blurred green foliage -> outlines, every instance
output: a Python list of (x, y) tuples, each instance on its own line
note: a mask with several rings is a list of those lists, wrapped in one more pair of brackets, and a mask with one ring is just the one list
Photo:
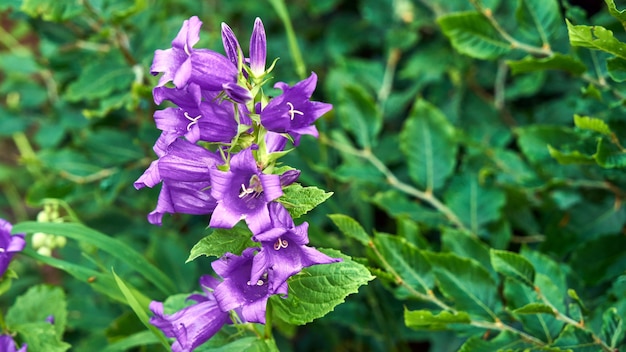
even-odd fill
[[(150, 92), (157, 80), (148, 73), (154, 50), (168, 48), (183, 20), (197, 14), (204, 23), (199, 46), (222, 52), (219, 22), (228, 22), (245, 46), (255, 17), (262, 17), (267, 32), (269, 58), (281, 57), (273, 76), (291, 84), (315, 70), (321, 82), (314, 99), (332, 103), (335, 109), (319, 121), (320, 141), (305, 137), (297, 151), (286, 157), (285, 163), (302, 170), (301, 183), (335, 192), (328, 201), (307, 215), (312, 245), (338, 249), (366, 266), (378, 277), (324, 318), (296, 328), (278, 318), (275, 335), (280, 351), (481, 351), (534, 349), (592, 351), (624, 348), (626, 305), (625, 173), (626, 97), (625, 5), (608, 0), (599, 13), (590, 13), (565, 1), (322, 0), (257, 1), (51, 0), (13, 0), (0, 3), (0, 216), (15, 222), (33, 220), (46, 203), (60, 205), (61, 216), (125, 243), (170, 278), (174, 291), (163, 290), (125, 258), (78, 235), (47, 259), (31, 251), (13, 266), (20, 277), (0, 300), (5, 308), (37, 282), (62, 286), (68, 311), (63, 338), (75, 351), (163, 349), (124, 301), (114, 282), (103, 282), (111, 268), (144, 299), (164, 300), (169, 294), (193, 292), (199, 276), (210, 271), (210, 257), (184, 264), (192, 247), (206, 235), (207, 218), (180, 215), (165, 217), (163, 228), (149, 225), (145, 216), (155, 205), (158, 190), (135, 191), (132, 184), (155, 157), (151, 148), (158, 135), (151, 116), (156, 108)], [(58, 259), (77, 266), (72, 277)], [(217, 346), (226, 342), (229, 331), (215, 337)], [(289, 24), (297, 40), (290, 39)]]

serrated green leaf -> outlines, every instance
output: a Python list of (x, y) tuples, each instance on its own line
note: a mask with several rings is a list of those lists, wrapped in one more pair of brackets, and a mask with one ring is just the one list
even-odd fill
[(125, 243), (119, 240), (77, 223), (53, 223), (31, 222), (18, 223), (14, 227), (14, 231), (29, 233), (42, 232), (71, 238), (83, 242), (88, 243), (104, 251), (126, 263), (132, 268), (138, 272), (151, 282), (164, 293), (169, 294), (176, 292), (176, 288), (172, 280), (156, 267), (152, 264), (142, 255)]
[(602, 336), (603, 340), (607, 342), (610, 346), (614, 348), (620, 346), (624, 341), (626, 334), (626, 328), (623, 320), (618, 311), (615, 307), (611, 307), (603, 313), (602, 320)]
[(558, 0), (519, 0), (516, 12), (516, 17), (519, 28), (523, 33), (528, 33), (527, 37), (540, 39), (541, 45), (550, 44), (550, 38), (554, 36), (562, 22), (560, 14), (560, 6)]
[(409, 169), (409, 175), (416, 184), (428, 191), (434, 191), (441, 188), (454, 169), (456, 163), (457, 143), (454, 137), (454, 127), (448, 122), (446, 118), (436, 107), (422, 99), (418, 99), (415, 103), (411, 113), (404, 125), (400, 134), (400, 147), (406, 158)]
[(284, 299), (274, 296), (270, 298), (274, 312), (280, 319), (291, 324), (302, 325), (324, 316), (330, 312), (350, 294), (358, 292), (359, 287), (374, 279), (366, 267), (351, 260), (348, 256), (342, 255), (339, 251), (328, 249), (319, 249), (324, 253), (335, 258), (343, 258), (342, 262), (329, 264), (315, 265), (304, 269), (301, 273), (291, 277), (288, 281), (289, 287), (288, 297)]
[(569, 152), (563, 152), (554, 148), (550, 145), (548, 145), (548, 150), (551, 156), (561, 164), (565, 165), (574, 164), (591, 164), (595, 163), (595, 159), (593, 155), (584, 154), (577, 150)]
[(55, 333), (55, 327), (49, 323), (44, 321), (42, 322), (35, 322), (25, 323), (11, 328), (20, 335), (22, 341), (28, 346), (27, 351), (65, 352), (71, 347), (71, 345), (61, 340)]
[(479, 12), (472, 11), (470, 12), (461, 12), (449, 14), (439, 17), (437, 21), (441, 27), (443, 32), (450, 40), (454, 48), (461, 53), (475, 58), (489, 60), (495, 59), (507, 53), (511, 50), (511, 45), (502, 39), (486, 18)]
[(581, 116), (574, 114), (574, 123), (576, 127), (584, 130), (588, 130), (600, 133), (607, 136), (611, 136), (613, 133), (608, 125), (604, 121), (600, 119), (587, 116)]
[(65, 328), (67, 320), (67, 305), (65, 295), (62, 288), (44, 285), (38, 285), (31, 288), (25, 293), (17, 298), (15, 302), (9, 309), (5, 318), (7, 326), (12, 327), (32, 323), (46, 322), (46, 318), (50, 316), (54, 317), (54, 330), (58, 341), (61, 341)]
[(582, 352), (596, 352), (602, 349), (597, 343), (595, 343), (593, 337), (589, 331), (580, 329), (573, 325), (566, 325), (559, 336), (554, 342), (553, 346), (565, 348), (571, 351)]
[(532, 264), (525, 258), (518, 254), (503, 250), (490, 249), (490, 253), (491, 263), (495, 270), (504, 276), (513, 278), (522, 282), (530, 286), (533, 286), (535, 273), (535, 270)]
[(537, 58), (532, 56), (528, 56), (523, 59), (514, 61), (512, 60), (507, 60), (506, 62), (509, 66), (513, 75), (530, 72), (548, 70), (562, 70), (577, 75), (584, 73), (587, 69), (583, 62), (571, 56), (557, 53), (547, 58)]
[[(380, 234), (377, 233), (374, 240), (374, 244), (390, 268), (384, 268), (390, 271), (395, 272), (405, 283), (418, 292), (425, 294), (434, 287), (434, 279), (430, 265), (420, 250), (406, 241), (402, 237)], [(403, 287), (398, 288), (401, 298), (411, 297), (411, 293)]]
[(115, 51), (115, 55), (111, 54), (98, 60), (94, 60), (86, 65), (78, 79), (69, 85), (66, 92), (65, 97), (69, 102), (77, 102), (83, 100), (90, 100), (107, 98), (112, 93), (118, 90), (124, 90), (129, 91), (135, 76), (131, 67), (122, 60), (119, 53)]
[(626, 59), (626, 44), (619, 41), (613, 36), (613, 32), (601, 26), (572, 25), (569, 21), (566, 20), (569, 35), (570, 43), (573, 46), (583, 47), (591, 49), (603, 51), (614, 55), (623, 59)]
[(240, 222), (234, 227), (230, 229), (215, 229), (207, 236), (206, 236), (194, 245), (186, 262), (187, 263), (202, 255), (209, 257), (221, 257), (224, 253), (229, 252), (239, 256), (244, 249), (255, 246), (259, 244), (251, 240), (252, 234), (248, 227), (244, 225)]
[(609, 143), (607, 143), (605, 139), (599, 139), (597, 146), (597, 150), (594, 156), (597, 163), (604, 168), (626, 168), (626, 151), (621, 150), (614, 145)]
[(350, 237), (356, 240), (365, 246), (368, 246), (371, 240), (367, 233), (357, 221), (350, 217), (346, 215), (340, 214), (330, 214), (329, 217), (333, 222), (345, 236)]
[(513, 313), (520, 314), (549, 314), (554, 315), (554, 313), (553, 309), (549, 306), (542, 303), (534, 302), (528, 304), (514, 310), (513, 309)]
[(471, 320), (470, 316), (464, 312), (459, 312), (453, 313), (445, 311), (442, 311), (437, 314), (433, 314), (433, 312), (429, 310), (417, 310), (411, 311), (405, 308), (404, 313), (404, 320), (407, 327), (417, 330), (445, 330), (448, 324), (469, 324)]
[(444, 194), (444, 202), (457, 217), (474, 233), (478, 233), (479, 229), (484, 225), (499, 218), (501, 214), (501, 209), (505, 203), (506, 199), (504, 192), (495, 188), (482, 186), (478, 180), (478, 176), (470, 174), (463, 174), (454, 178)]
[(494, 320), (496, 316), (494, 312), (500, 309), (500, 303), (497, 297), (497, 285), (485, 268), (476, 262), (466, 258), (459, 257), (451, 253), (442, 253), (424, 252), (434, 271), (438, 286), (445, 296), (454, 302), (457, 310), (465, 311), (472, 315)]
[(616, 82), (622, 82), (626, 81), (626, 60), (621, 58), (615, 57), (607, 59), (607, 68), (609, 76)]
[(332, 196), (333, 192), (327, 192), (314, 186), (302, 187), (299, 183), (295, 183), (288, 186), (283, 189), (284, 194), (278, 199), (285, 207), (293, 218), (296, 219), (312, 210), (318, 205), (322, 203)]

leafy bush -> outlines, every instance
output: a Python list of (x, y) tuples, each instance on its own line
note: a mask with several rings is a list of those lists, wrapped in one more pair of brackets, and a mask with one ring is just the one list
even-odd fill
[(208, 229), (210, 215), (166, 214), (160, 227), (145, 220), (157, 202), (159, 188), (136, 191), (132, 185), (157, 157), (151, 148), (160, 135), (152, 115), (172, 104), (155, 105), (152, 92), (161, 77), (149, 74), (155, 51), (168, 49), (184, 21), (195, 15), (204, 23), (196, 48), (209, 48), (223, 54), (219, 23), (229, 23), (247, 55), (247, 37), (257, 16), (264, 21), (269, 62), (279, 56), (262, 99), (278, 98), (282, 90), (270, 87), (281, 80), (291, 86), (317, 72), (318, 88), (311, 100), (329, 102), (334, 108), (316, 122), (320, 139), (303, 136), (276, 166), (302, 170), (298, 180), (279, 199), (299, 225), (307, 221), (310, 245), (343, 262), (311, 266), (289, 279), (289, 297), (270, 297), (265, 325), (251, 322), (225, 326), (197, 350), (474, 351), (617, 351), (626, 348), (626, 290), (625, 183), (626, 13), (623, 5), (609, 0), (597, 11), (586, 11), (565, 1), (436, 0), (210, 1), (14, 0), (0, 3), (0, 147), (0, 217), (13, 222), (12, 234), (26, 233), (26, 248), (14, 256), (0, 283), (2, 314), (0, 344), (28, 345), (28, 351), (162, 350), (172, 343), (151, 321), (150, 301), (162, 302), (167, 315), (194, 302), (185, 301), (203, 275), (212, 274), (211, 263), (228, 251), (238, 255), (252, 244), (244, 222), (232, 229)]

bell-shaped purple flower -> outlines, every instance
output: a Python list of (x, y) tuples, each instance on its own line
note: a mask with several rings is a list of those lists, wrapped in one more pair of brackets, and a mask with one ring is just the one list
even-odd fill
[(252, 276), (257, 277), (256, 281), (251, 279), (251, 272), (253, 263), (253, 259), (258, 248), (248, 248), (239, 256), (229, 253), (224, 254), (221, 258), (213, 262), (212, 266), (216, 273), (225, 279), (216, 288), (214, 292), (215, 297), (222, 311), (236, 310), (244, 322), (265, 323), (265, 316), (267, 299), (274, 294), (287, 295), (288, 287), (285, 282), (276, 282), (273, 277), (274, 273), (271, 269), (265, 271), (261, 273), (253, 273)]
[(279, 176), (264, 174), (259, 170), (251, 148), (247, 148), (232, 156), (229, 171), (222, 171), (215, 168), (211, 169), (211, 194), (217, 201), (217, 205), (211, 217), (209, 226), (219, 228), (231, 228), (243, 218), (252, 232), (258, 231), (271, 223), (267, 204), (283, 194)]
[(203, 290), (203, 294), (194, 294), (189, 296), (188, 300), (196, 301), (196, 303), (185, 308), (170, 315), (164, 314), (162, 302), (153, 301), (149, 308), (153, 312), (154, 316), (150, 318), (150, 323), (160, 329), (167, 336), (176, 340), (172, 346), (172, 351), (177, 352), (190, 352), (208, 340), (213, 336), (226, 324), (230, 321), (228, 311), (222, 311), (216, 301), (212, 291), (218, 285), (219, 281), (211, 276), (204, 276), (200, 278), (200, 283)]
[(332, 109), (332, 105), (327, 103), (312, 101), (310, 99), (315, 89), (317, 81), (316, 73), (312, 73), (310, 77), (297, 83), (293, 87), (289, 87), (286, 83), (278, 82), (274, 87), (283, 90), (282, 94), (272, 99), (263, 109), (260, 114), (261, 122), (264, 127), (270, 131), (281, 133), (287, 133), (292, 136), (295, 145), (298, 145), (301, 135), (307, 134), (318, 137), (318, 132), (314, 124), (315, 121), (324, 114)]
[[(342, 261), (340, 258), (332, 258), (311, 247), (306, 246), (308, 242), (308, 222), (296, 226), (292, 218), (282, 204), (273, 201), (269, 206), (272, 223), (270, 227), (252, 237), (253, 240), (261, 243), (262, 249), (254, 258), (252, 272), (257, 274), (271, 268), (274, 273), (275, 282), (285, 281), (290, 277), (300, 272), (303, 268), (318, 264), (325, 264)], [(251, 279), (253, 282), (258, 279), (254, 274)]]
[(17, 349), (16, 348), (16, 344), (13, 339), (14, 338), (10, 335), (0, 335), (0, 351), (9, 352), (26, 352), (27, 350), (27, 344), (24, 344), (21, 348)]
[(0, 277), (4, 275), (15, 253), (23, 250), (25, 246), (24, 234), (11, 235), (12, 224), (0, 217)]

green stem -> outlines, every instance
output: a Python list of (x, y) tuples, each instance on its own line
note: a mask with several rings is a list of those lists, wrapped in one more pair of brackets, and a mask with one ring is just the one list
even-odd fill
[(297, 40), (287, 8), (284, 0), (268, 0), (283, 23), (287, 36), (292, 59), (293, 59), (296, 72), (300, 79), (304, 79), (307, 77), (306, 68)]

